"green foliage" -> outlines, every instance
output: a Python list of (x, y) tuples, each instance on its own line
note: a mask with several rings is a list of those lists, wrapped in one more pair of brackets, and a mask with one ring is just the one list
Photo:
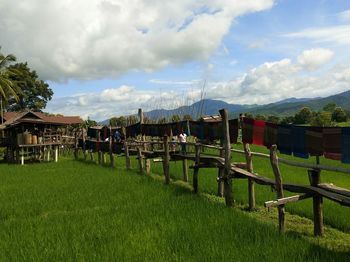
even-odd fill
[(256, 114), (254, 117), (255, 119), (260, 120), (266, 120), (266, 116), (262, 114)]
[(48, 84), (42, 80), (39, 79), (36, 71), (32, 70), (28, 67), (27, 63), (17, 63), (9, 67), (11, 70), (16, 72), (16, 74), (10, 74), (10, 80), (22, 91), (18, 96), (18, 101), (13, 97), (9, 98), (6, 108), (9, 111), (21, 111), (25, 109), (29, 109), (35, 111), (40, 111), (45, 108), (48, 101), (51, 100), (53, 93), (52, 89), (50, 89)]
[(322, 127), (329, 126), (334, 126), (334, 124), (332, 121), (332, 114), (329, 112), (324, 111), (322, 112), (314, 112), (311, 122), (311, 125), (314, 126), (324, 126)]
[(158, 121), (158, 124), (162, 124), (167, 123), (167, 120), (164, 116), (162, 119), (161, 117)]
[(333, 112), (336, 107), (337, 106), (335, 102), (331, 102), (327, 104), (323, 107), (323, 111), (329, 112)]
[(126, 124), (127, 126), (135, 124), (139, 122), (138, 117), (134, 116), (136, 115), (130, 115), (132, 116), (127, 116), (126, 119)]
[(185, 115), (184, 114), (182, 120), (193, 120), (192, 116), (188, 114)]
[(286, 116), (288, 117), (284, 117), (280, 122), (282, 124), (290, 124), (294, 123), (294, 116)]
[(110, 125), (116, 127), (126, 127), (127, 125), (127, 118), (123, 116), (119, 116), (121, 117), (114, 117), (110, 118)]
[(294, 119), (294, 124), (309, 124), (311, 121), (312, 116), (312, 112), (310, 108), (306, 107), (305, 107), (300, 110), (300, 111), (295, 114)]
[(332, 113), (331, 117), (332, 119), (332, 121), (334, 121), (338, 123), (341, 122), (346, 122), (348, 117), (347, 116), (346, 112), (340, 107), (336, 107)]
[(172, 121), (170, 122), (177, 122), (181, 121), (181, 117), (180, 116), (176, 114), (177, 115), (172, 115), (170, 120)]
[(88, 119), (84, 121), (83, 126), (83, 127), (87, 128), (92, 126), (96, 126), (97, 124), (97, 122), (93, 120), (92, 121), (89, 117)]
[[(0, 98), (2, 102), (6, 102), (8, 97), (12, 96), (16, 99), (18, 99), (18, 94), (20, 94), (20, 90), (18, 86), (12, 81), (11, 76), (15, 74), (17, 72), (10, 67), (12, 63), (16, 61), (16, 57), (13, 54), (5, 55), (0, 52)], [(0, 49), (1, 51), (1, 46)]]
[(267, 122), (274, 123), (276, 124), (280, 122), (280, 118), (278, 116), (270, 115), (269, 115), (266, 120)]

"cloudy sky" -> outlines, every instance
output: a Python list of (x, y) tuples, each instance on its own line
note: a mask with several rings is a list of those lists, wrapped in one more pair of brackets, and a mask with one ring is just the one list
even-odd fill
[(150, 0), (0, 0), (0, 44), (2, 52), (15, 54), (19, 61), (28, 61), (30, 67), (36, 70), (41, 78), (47, 81), (55, 94), (46, 111), (101, 120), (114, 116), (136, 113), (139, 107), (148, 110), (159, 108), (171, 108), (192, 103), (202, 97), (223, 100), (230, 103), (251, 104), (255, 103), (264, 104), (290, 97), (308, 97), (325, 96), (350, 89), (350, 0), (180, 0), (174, 1)]

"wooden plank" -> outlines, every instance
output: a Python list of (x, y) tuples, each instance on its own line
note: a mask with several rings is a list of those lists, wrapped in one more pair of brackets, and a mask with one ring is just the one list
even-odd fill
[(286, 204), (288, 203), (295, 202), (306, 199), (312, 197), (311, 195), (305, 194), (303, 195), (297, 195), (283, 198), (271, 201), (266, 201), (264, 204), (264, 206), (268, 208)]
[[(277, 151), (277, 147), (276, 145), (272, 145), (270, 149), (270, 161), (273, 171), (275, 178), (275, 187), (278, 200), (279, 199), (284, 198), (283, 190), (282, 179), (278, 164)], [(280, 233), (285, 231), (285, 213), (284, 206), (283, 204), (278, 206), (279, 229)]]
[(332, 184), (324, 183), (322, 183), (317, 185), (318, 187), (326, 190), (332, 192), (345, 196), (350, 197), (350, 190), (336, 186)]

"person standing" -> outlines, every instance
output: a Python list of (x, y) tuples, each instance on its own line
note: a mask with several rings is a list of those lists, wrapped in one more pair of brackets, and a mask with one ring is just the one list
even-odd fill
[(181, 147), (181, 153), (185, 155), (186, 153), (186, 147), (187, 137), (186, 133), (182, 132), (179, 135), (179, 140)]

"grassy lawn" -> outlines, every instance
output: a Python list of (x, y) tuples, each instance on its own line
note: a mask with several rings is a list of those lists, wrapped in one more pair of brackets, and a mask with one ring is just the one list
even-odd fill
[[(94, 163), (73, 160), (69, 157), (61, 159), (59, 163), (32, 164), (23, 166), (0, 164), (0, 261), (17, 261), (94, 260), (133, 261), (137, 260), (156, 261), (321, 261), (344, 261), (349, 259), (349, 234), (329, 228), (326, 229), (326, 237), (322, 239), (311, 237), (312, 226), (309, 220), (287, 214), (287, 229), (296, 225), (305, 226), (302, 233), (292, 230), (283, 235), (278, 234), (276, 224), (276, 212), (263, 209), (257, 212), (249, 213), (239, 208), (229, 209), (224, 206), (223, 200), (215, 197), (217, 170), (200, 170), (200, 195), (192, 195), (189, 186), (182, 182), (176, 182), (166, 187), (161, 177), (155, 175), (142, 177), (137, 174), (136, 160), (133, 158), (133, 170), (125, 171), (124, 158), (117, 158), (117, 169), (99, 166)], [(329, 217), (328, 225), (340, 223), (339, 229), (349, 230), (344, 220), (336, 218), (337, 214), (328, 214), (326, 206), (329, 204), (332, 212), (341, 212), (341, 217), (350, 218), (348, 209), (325, 202), (325, 218)], [(246, 181), (235, 181), (234, 189), (237, 203), (246, 203)], [(257, 198), (259, 203), (275, 198), (268, 187), (257, 187)], [(289, 208), (292, 213), (310, 215), (309, 204), (300, 202)], [(181, 162), (171, 164), (171, 174), (174, 179), (181, 179)], [(161, 175), (161, 164), (152, 164), (152, 173)], [(295, 176), (300, 180), (307, 179), (305, 172)], [(265, 163), (255, 165), (256, 170), (266, 168)], [(331, 181), (338, 184), (332, 174)], [(338, 242), (332, 242), (332, 237), (336, 238)]]

